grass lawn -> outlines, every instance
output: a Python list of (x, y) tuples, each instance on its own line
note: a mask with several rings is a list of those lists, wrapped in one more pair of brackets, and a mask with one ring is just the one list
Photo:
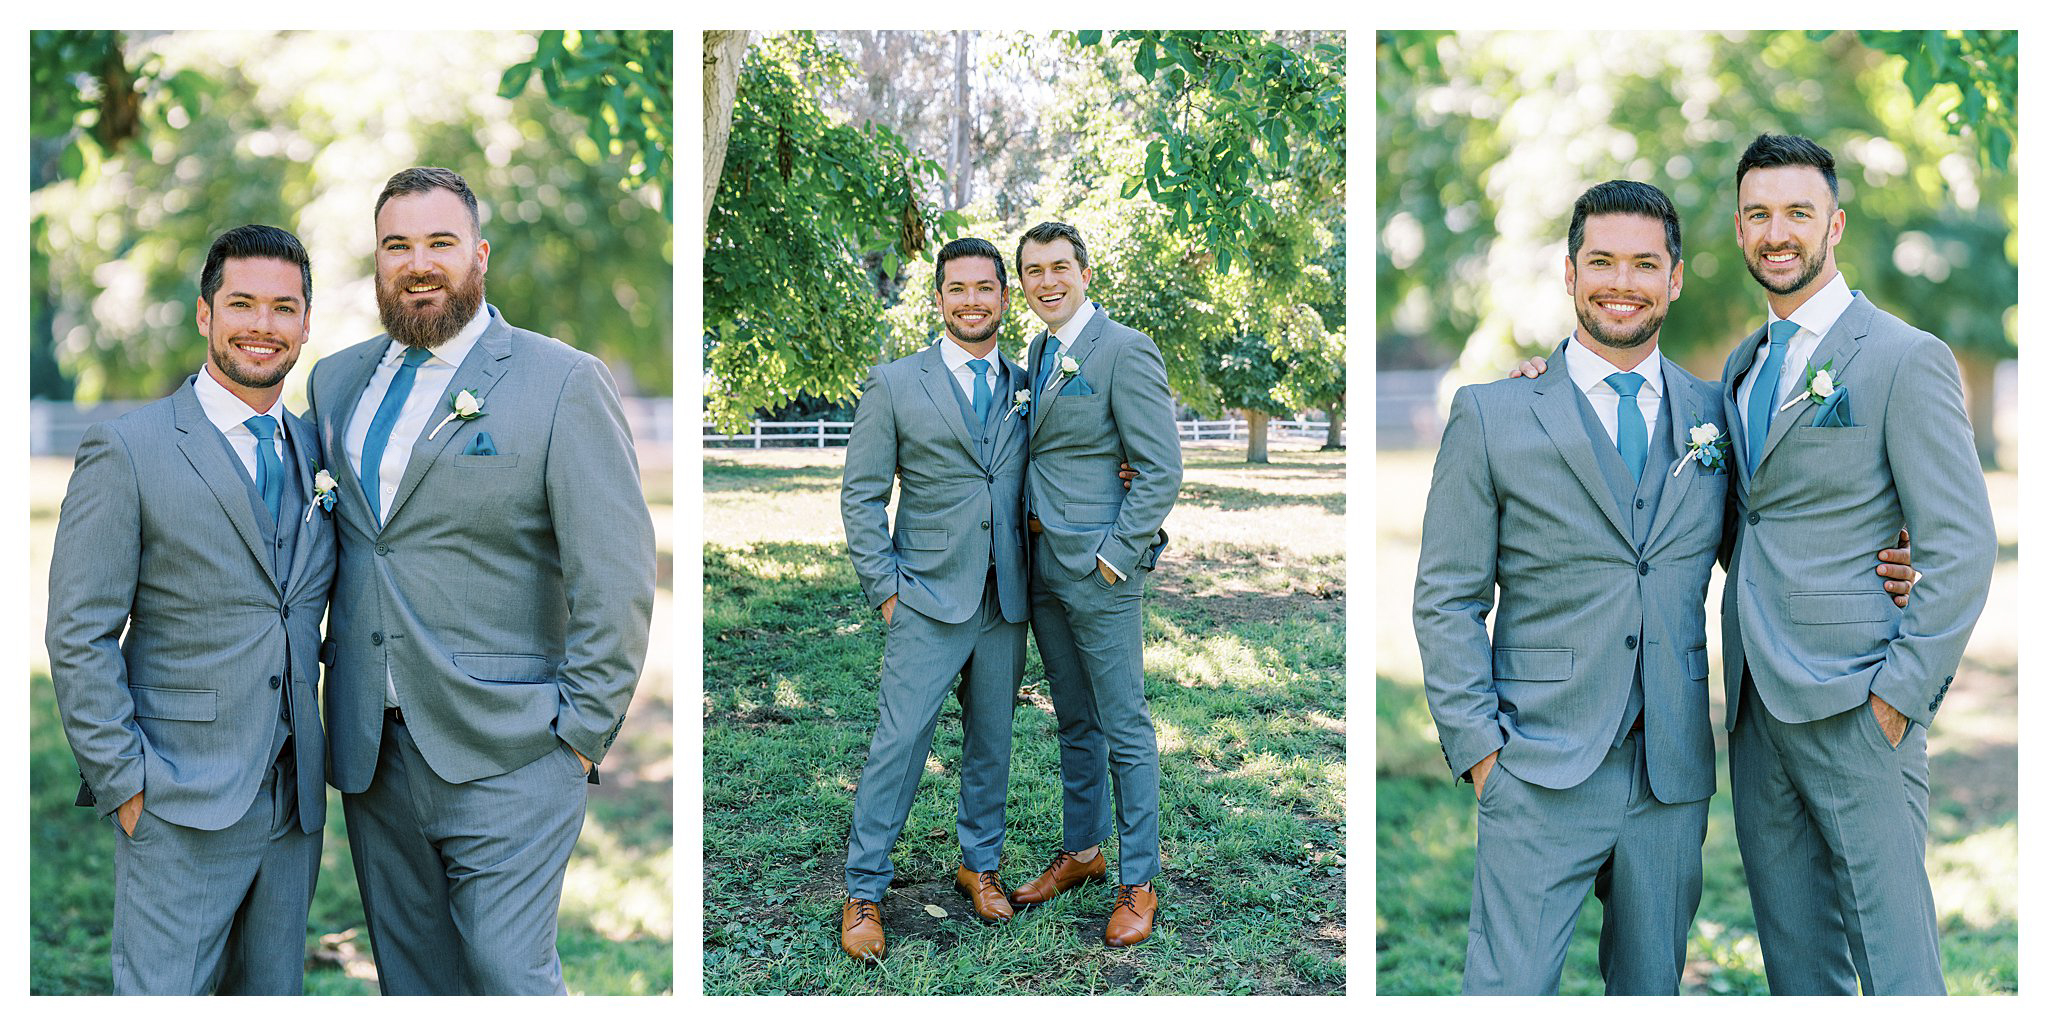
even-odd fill
[[(845, 553), (837, 501), (843, 449), (705, 453), (704, 983), (708, 994), (1251, 994), (1343, 994), (1345, 961), (1344, 454), (1275, 449), (1271, 466), (1247, 466), (1241, 444), (1187, 446), (1184, 489), (1168, 524), (1174, 541), (1146, 586), (1146, 688), (1161, 747), (1162, 914), (1151, 941), (1121, 952), (1101, 942), (1111, 891), (1083, 887), (995, 929), (983, 926), (952, 888), (960, 733), (957, 702), (949, 698), (908, 824), (893, 853), (898, 873), (882, 911), (891, 951), (879, 968), (852, 963), (837, 947), (845, 842), (855, 788), (874, 726), (883, 624), (865, 605)], [(1036, 875), (1057, 850), (1061, 812), (1053, 713), (1035, 647), (1030, 648), (1016, 714), (1003, 881), (1013, 887)]]
[[(1381, 452), (1377, 459), (1376, 704), (1376, 979), (1378, 994), (1456, 994), (1464, 967), (1476, 818), (1469, 784), (1452, 785), (1426, 704), (1410, 616), (1422, 514), (1434, 452)], [(1989, 602), (1929, 740), (1931, 795), (1927, 864), (1940, 921), (1943, 968), (1952, 994), (2012, 994), (2018, 990), (2017, 703), (2017, 487), (2012, 473), (1988, 477), (2001, 545)], [(1718, 571), (1708, 601), (1710, 684), (1718, 753), (1718, 790), (1710, 802), (1703, 901), (1692, 925), (1683, 994), (1760, 994), (1768, 992), (1734, 833), (1723, 724)], [(1600, 904), (1589, 898), (1582, 911), (1566, 962), (1561, 993), (1601, 994), (1597, 962)]]
[[(603, 784), (591, 789), (585, 825), (567, 870), (558, 939), (566, 985), (572, 994), (663, 994), (673, 992), (672, 856), (674, 640), (662, 626), (672, 622), (674, 556), (671, 475), (666, 468), (647, 468), (642, 475), (656, 530), (659, 569), (653, 632), (646, 668), (626, 722), (602, 770)], [(79, 775), (61, 729), (42, 641), (51, 550), (71, 460), (36, 458), (30, 479), (33, 661), (30, 671), (31, 762), (30, 885), (30, 991), (35, 994), (110, 994), (109, 939), (113, 909), (113, 828), (88, 809), (72, 807)], [(330, 791), (321, 870), (307, 928), (307, 994), (376, 994), (376, 980), (337, 792)]]

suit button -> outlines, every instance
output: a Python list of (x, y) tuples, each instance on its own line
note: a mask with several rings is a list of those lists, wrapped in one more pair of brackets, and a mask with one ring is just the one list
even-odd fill
[(992, 473), (986, 475), (986, 482), (993, 483), (994, 478)]
[(1638, 642), (1636, 637), (1632, 635), (1625, 638), (1625, 647), (1630, 650), (1634, 650), (1637, 646)]
[(373, 645), (382, 646), (384, 639), (384, 635), (380, 632), (373, 632), (371, 638)]
[(1635, 508), (1639, 510), (1643, 509), (1646, 505), (1645, 500), (1637, 499), (1635, 502)]
[(269, 687), (272, 689), (280, 689), (280, 677), (275, 675), (274, 675), (269, 678)]
[(982, 521), (980, 525), (982, 529), (989, 529), (991, 526), (991, 522), (984, 520), (986, 521)]
[(289, 606), (281, 607), (281, 618), (285, 620), (289, 620)]
[(1760, 522), (1760, 515), (1754, 512), (1750, 512), (1747, 518), (1748, 524), (1753, 526)]
[(387, 546), (381, 543), (376, 546), (375, 551), (377, 555), (386, 555), (389, 551)]
[(1650, 571), (1649, 564), (1645, 561), (1639, 563), (1638, 567), (1639, 575), (1646, 576)]
[(1952, 675), (1945, 678), (1944, 687), (1949, 684), (1954, 680)]

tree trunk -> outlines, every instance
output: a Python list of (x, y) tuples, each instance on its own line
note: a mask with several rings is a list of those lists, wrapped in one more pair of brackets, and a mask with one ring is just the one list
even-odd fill
[(1249, 439), (1246, 462), (1264, 464), (1269, 463), (1267, 439), (1268, 427), (1271, 415), (1247, 409), (1246, 416)]
[(1967, 413), (1972, 424), (1977, 453), (1982, 467), (1989, 470), (1998, 468), (1995, 387), (1997, 358), (1958, 349), (1956, 353), (1961, 373)]
[(968, 32), (957, 30), (954, 34), (955, 52), (955, 86), (952, 116), (952, 166), (954, 182), (952, 207), (956, 210), (965, 208), (971, 197), (971, 157), (969, 151), (970, 95), (968, 73)]
[(1334, 405), (1327, 410), (1328, 423), (1325, 443), (1320, 447), (1325, 451), (1345, 449), (1344, 438), (1344, 407)]
[(739, 73), (750, 39), (748, 31), (705, 31), (704, 36), (703, 79), (703, 204), (707, 215), (717, 191), (728, 144)]

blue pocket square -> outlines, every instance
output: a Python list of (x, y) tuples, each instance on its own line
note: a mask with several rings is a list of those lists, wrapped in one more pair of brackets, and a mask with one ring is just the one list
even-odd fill
[(1060, 389), (1059, 396), (1081, 396), (1092, 395), (1095, 391), (1082, 376), (1076, 375)]
[(1846, 387), (1837, 387), (1835, 391), (1823, 402), (1811, 423), (1812, 427), (1850, 427), (1855, 426), (1850, 412), (1849, 395)]
[(479, 431), (472, 439), (468, 446), (464, 451), (462, 455), (498, 455), (497, 451), (489, 432)]

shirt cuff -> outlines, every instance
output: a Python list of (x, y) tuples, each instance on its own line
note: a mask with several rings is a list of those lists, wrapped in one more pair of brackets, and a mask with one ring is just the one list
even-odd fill
[(1102, 567), (1107, 568), (1114, 577), (1117, 582), (1125, 581), (1128, 577), (1105, 559), (1099, 554), (1097, 556), (1098, 562)]

